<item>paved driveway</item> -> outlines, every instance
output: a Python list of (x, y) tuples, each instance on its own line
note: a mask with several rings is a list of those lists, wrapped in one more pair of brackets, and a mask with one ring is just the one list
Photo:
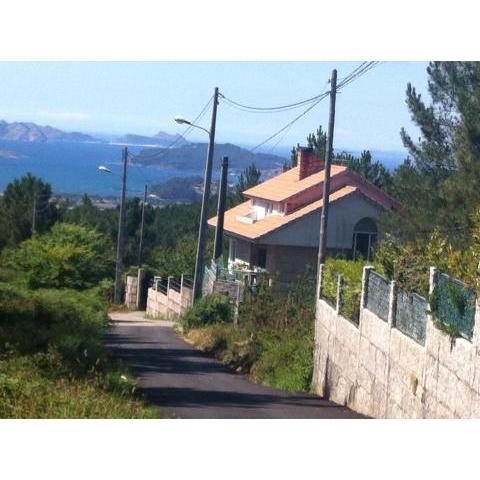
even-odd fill
[(139, 380), (139, 386), (153, 404), (157, 405), (164, 411), (181, 418), (357, 418), (361, 416), (344, 407), (336, 405), (313, 395), (290, 393), (253, 383), (246, 376), (234, 373), (220, 362), (193, 347), (175, 334), (171, 323), (167, 322), (145, 320), (142, 312), (111, 314), (113, 325), (107, 337), (107, 343), (117, 356), (123, 359), (130, 367)]

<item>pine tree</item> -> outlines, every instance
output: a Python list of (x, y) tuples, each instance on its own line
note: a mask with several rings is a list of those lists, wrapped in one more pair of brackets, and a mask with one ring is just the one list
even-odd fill
[(325, 131), (324, 133), (322, 126), (319, 126), (316, 132), (310, 133), (307, 138), (308, 147), (313, 148), (315, 154), (324, 160), (326, 155), (326, 150), (327, 136)]
[(235, 186), (233, 204), (237, 204), (243, 201), (243, 192), (248, 189), (260, 184), (261, 172), (253, 162), (250, 166), (249, 166), (240, 174), (237, 185)]
[[(410, 83), (407, 87), (406, 100), (414, 124), (419, 128), (421, 135), (416, 143), (404, 129), (401, 130), (401, 137), (412, 158), (410, 165), (404, 165), (394, 174), (395, 192), (404, 205), (401, 216), (397, 216), (397, 224), (400, 230), (406, 231), (411, 230), (408, 224), (418, 225), (418, 230), (427, 233), (436, 228), (448, 229), (458, 238), (457, 231), (465, 231), (470, 227), (473, 212), (480, 204), (480, 107), (480, 62), (431, 62), (427, 68), (428, 78), (428, 91), (432, 100), (428, 106)], [(418, 190), (413, 193), (407, 184), (415, 177)], [(404, 175), (407, 170), (410, 174)]]

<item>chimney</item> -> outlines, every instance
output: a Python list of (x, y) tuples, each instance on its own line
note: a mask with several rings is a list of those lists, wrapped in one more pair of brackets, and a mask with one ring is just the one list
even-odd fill
[(297, 151), (297, 161), (299, 169), (299, 181), (311, 175), (320, 171), (324, 168), (325, 163), (323, 159), (318, 156), (313, 152), (313, 148), (299, 147)]

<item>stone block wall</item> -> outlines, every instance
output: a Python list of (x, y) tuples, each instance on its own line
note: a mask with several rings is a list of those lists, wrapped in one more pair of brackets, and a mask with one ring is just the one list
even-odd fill
[(128, 275), (126, 278), (125, 304), (129, 309), (136, 309), (137, 303), (138, 281), (137, 276), (132, 276)]
[(428, 316), (425, 345), (420, 344), (394, 327), (390, 314), (388, 323), (368, 310), (364, 305), (365, 279), (364, 281), (359, 326), (343, 317), (325, 301), (320, 299), (317, 303), (315, 330), (315, 349), (313, 387), (318, 394), (366, 415), (379, 418), (480, 418), (480, 309), (478, 305), (472, 342), (459, 337), (455, 340), (435, 326), (432, 318)]
[(191, 305), (193, 296), (193, 290), (190, 284), (184, 281), (183, 277), (178, 285), (173, 286), (173, 278), (169, 276), (167, 287), (162, 289), (159, 282), (154, 282), (154, 286), (148, 290), (148, 295), (146, 313), (153, 318), (163, 318), (171, 320), (177, 320), (180, 315)]

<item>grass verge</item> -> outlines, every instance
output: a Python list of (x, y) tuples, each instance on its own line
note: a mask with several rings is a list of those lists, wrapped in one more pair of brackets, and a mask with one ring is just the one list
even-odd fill
[(30, 290), (7, 284), (0, 284), (0, 418), (158, 418), (162, 415), (159, 410), (150, 406), (137, 394), (135, 380), (123, 366), (110, 358), (102, 340), (108, 326), (105, 303), (96, 291), (54, 290)]

